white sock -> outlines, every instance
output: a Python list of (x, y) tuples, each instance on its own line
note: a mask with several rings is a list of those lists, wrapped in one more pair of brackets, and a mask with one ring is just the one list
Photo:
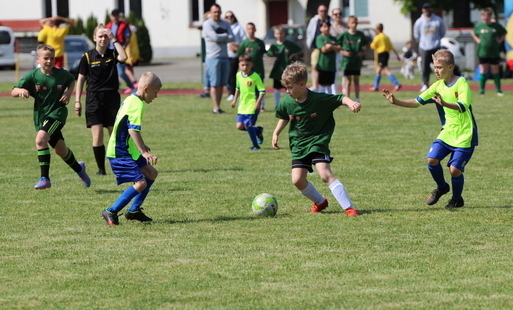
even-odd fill
[(337, 179), (333, 183), (329, 185), (329, 187), (333, 195), (336, 199), (343, 209), (353, 208), (352, 203), (342, 183)]
[(337, 94), (337, 87), (336, 83), (335, 83), (331, 85), (331, 94)]
[(325, 86), (323, 86), (319, 85), (317, 89), (317, 92), (321, 93), (325, 93)]
[(281, 95), (281, 91), (280, 90), (275, 90), (274, 92), (274, 96), (275, 106), (276, 108), (279, 104)]
[(320, 203), (324, 202), (324, 198), (317, 190), (314, 186), (314, 185), (307, 181), (307, 187), (304, 189), (299, 191), (300, 193), (317, 205), (322, 204)]
[(332, 94), (332, 90), (333, 84), (330, 86), (325, 86), (325, 93), (328, 94)]

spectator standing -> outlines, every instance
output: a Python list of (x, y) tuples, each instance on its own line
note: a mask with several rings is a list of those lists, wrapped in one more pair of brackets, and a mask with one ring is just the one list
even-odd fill
[(228, 85), (227, 87), (230, 95), (228, 96), (227, 101), (232, 101), (235, 93), (236, 75), (238, 71), (239, 67), (239, 61), (237, 52), (240, 43), (247, 38), (245, 32), (243, 28), (238, 22), (236, 17), (232, 11), (227, 11), (225, 15), (225, 19), (229, 22), (234, 36), (234, 41), (229, 43), (228, 44), (228, 54), (230, 62), (230, 73), (228, 79)]
[(319, 55), (320, 51), (316, 47), (315, 39), (320, 33), (320, 26), (322, 22), (327, 21), (332, 22), (331, 18), (328, 14), (328, 9), (326, 5), (320, 4), (317, 10), (317, 15), (311, 18), (308, 24), (306, 31), (306, 45), (309, 50), (310, 48), (311, 66), (311, 76), (312, 84), (311, 91), (317, 91), (318, 85), (317, 83), (318, 79), (318, 73), (316, 68)]
[(502, 96), (501, 84), (499, 71), (500, 55), (500, 45), (504, 41), (507, 31), (503, 26), (496, 22), (492, 22), (492, 18), (493, 10), (490, 8), (486, 8), (481, 11), (482, 23), (477, 24), (471, 34), (473, 38), (478, 45), (477, 51), (477, 55), (479, 59), (479, 64), (480, 72), (479, 83), (480, 89), (479, 94), (484, 96), (485, 90), (485, 86), (489, 71), (490, 72), (495, 83), (497, 95)]
[(44, 18), (39, 21), (41, 26), (44, 28), (39, 32), (37, 40), (41, 43), (52, 46), (55, 50), (55, 67), (59, 68), (63, 68), (64, 66), (65, 40), (65, 36), (68, 34), (70, 27), (75, 25), (76, 23), (74, 19), (65, 18), (65, 17), (56, 16), (54, 17)]
[(414, 25), (414, 37), (418, 44), (419, 48), (419, 53), (421, 58), (422, 78), (422, 86), (420, 90), (422, 92), (428, 88), (429, 82), (429, 77), (431, 70), (430, 65), (433, 61), (432, 56), (437, 50), (441, 48), (441, 39), (445, 36), (446, 28), (443, 19), (433, 13), (433, 9), (431, 3), (425, 2), (422, 7), (422, 14), (416, 21)]
[[(111, 22), (107, 23), (106, 27), (110, 29), (115, 36), (117, 42), (121, 44), (124, 49), (127, 47), (130, 41), (131, 31), (128, 23), (122, 20), (121, 13), (119, 9), (113, 9), (110, 15)], [(123, 80), (126, 84), (128, 89), (125, 90), (124, 93), (129, 93), (135, 90), (133, 83), (125, 72), (126, 66), (125, 62), (117, 62), (117, 68), (118, 74)], [(111, 40), (109, 48), (111, 49), (115, 49), (113, 42)]]
[[(343, 21), (343, 17), (342, 9), (338, 8), (332, 9), (332, 14), (331, 16), (333, 21), (330, 28), (330, 35), (336, 38), (348, 29), (348, 24)], [(343, 56), (341, 53), (336, 53), (336, 71), (335, 80), (332, 85), (332, 89), (331, 93), (336, 94), (338, 90), (337, 79), (340, 74), (340, 67)]]
[(398, 81), (395, 76), (388, 67), (388, 63), (390, 55), (390, 51), (392, 51), (396, 54), (397, 60), (401, 60), (399, 55), (393, 46), (388, 36), (383, 33), (383, 24), (378, 23), (375, 28), (377, 35), (373, 39), (373, 41), (370, 45), (371, 48), (375, 50), (375, 54), (377, 55), (377, 65), (374, 80), (374, 84), (370, 91), (378, 91), (381, 78), (381, 73), (384, 71), (388, 78), (394, 85), (394, 91), (398, 91), (401, 87), (401, 85)]
[[(130, 37), (129, 42), (125, 49), (126, 54), (127, 58), (125, 62), (125, 72), (128, 77), (133, 85), (134, 89), (137, 89), (138, 86), (137, 79), (134, 72), (134, 65), (138, 62), (140, 57), (140, 53), (138, 43), (137, 31), (137, 27), (129, 23), (130, 33)], [(125, 17), (123, 13), (120, 13), (120, 21), (128, 22)], [(131, 93), (132, 89), (128, 88), (122, 93), (127, 94)]]
[(321, 34), (316, 39), (316, 46), (320, 51), (320, 53), (317, 65), (319, 92), (323, 92), (328, 94), (332, 94), (332, 85), (334, 84), (336, 72), (336, 56), (340, 51), (340, 45), (338, 44), (338, 40), (330, 35), (330, 23), (326, 21), (321, 23)]
[[(253, 63), (253, 69), (261, 78), (263, 82), (265, 75), (264, 69), (263, 56), (266, 53), (265, 44), (263, 41), (255, 36), (256, 31), (256, 27), (254, 23), (251, 22), (246, 25), (247, 38), (240, 43), (238, 51), (238, 55), (247, 54), (251, 56)], [(260, 111), (263, 112), (265, 111), (265, 102), (263, 98), (260, 107)]]
[(210, 86), (210, 93), (213, 104), (213, 108), (212, 112), (215, 114), (220, 114), (224, 113), (220, 106), (223, 88), (228, 82), (229, 68), (228, 47), (227, 43), (234, 41), (234, 36), (231, 29), (230, 23), (221, 18), (221, 7), (217, 4), (213, 4), (210, 9), (211, 17), (203, 23), (202, 35), (205, 40), (206, 57), (205, 58), (207, 74)]

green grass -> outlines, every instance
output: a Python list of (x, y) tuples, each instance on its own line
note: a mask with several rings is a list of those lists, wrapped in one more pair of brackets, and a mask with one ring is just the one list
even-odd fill
[[(454, 211), (444, 210), (447, 195), (435, 206), (425, 206), (425, 200), (434, 185), (425, 167), (424, 155), (440, 128), (434, 106), (406, 110), (389, 105), (379, 93), (362, 93), (362, 112), (354, 115), (344, 108), (336, 111), (337, 128), (332, 141), (333, 171), (344, 184), (355, 204), (364, 214), (359, 217), (346, 217), (315, 172), (308, 178), (332, 203), (322, 214), (309, 214), (310, 203), (290, 184), (290, 159), (286, 131), (281, 136), (282, 151), (270, 148), (270, 137), (276, 121), (272, 112), (260, 114), (259, 124), (265, 127), (265, 143), (261, 152), (250, 152), (247, 134), (236, 130), (234, 124), (235, 112), (222, 103), (229, 112), (225, 115), (212, 115), (210, 101), (192, 96), (160, 96), (148, 107), (143, 124), (143, 138), (160, 160), (156, 166), (160, 173), (145, 204), (145, 212), (155, 220), (152, 224), (127, 222), (123, 217), (118, 227), (108, 227), (100, 216), (101, 210), (109, 206), (128, 185), (116, 186), (112, 173), (105, 177), (96, 176), (90, 136), (83, 119), (71, 115), (63, 131), (67, 143), (79, 160), (87, 161), (93, 184), (85, 189), (74, 173), (56, 156), (52, 156), (52, 189), (37, 191), (32, 188), (38, 175), (30, 101), (7, 98), (0, 99), (4, 152), (0, 161), (1, 210), (0, 217), (0, 308), (5, 309), (505, 309), (513, 307), (511, 288), (513, 278), (512, 216), (511, 123), (513, 113), (509, 92), (499, 100), (490, 92), (483, 98), (475, 96), (474, 110), (480, 131), (480, 144), (466, 170), (465, 207)], [(258, 218), (251, 214), (251, 199), (261, 192), (270, 192), (279, 199), (279, 211), (275, 218)], [(416, 92), (399, 92), (399, 98), (415, 98)], [(272, 96), (268, 96), (267, 105), (272, 107)]]

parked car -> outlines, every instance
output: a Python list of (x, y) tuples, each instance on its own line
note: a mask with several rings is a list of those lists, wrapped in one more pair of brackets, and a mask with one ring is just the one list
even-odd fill
[(374, 59), (374, 50), (370, 48), (370, 42), (371, 44), (373, 40), (376, 35), (376, 32), (374, 28), (370, 28), (369, 27), (365, 28), (358, 28), (358, 30), (362, 31), (367, 39), (368, 43), (369, 42), (364, 58), (366, 60), (370, 60)]
[[(306, 42), (306, 31), (304, 25), (292, 25), (284, 24), (280, 26), (282, 26), (285, 32), (285, 37), (286, 39), (296, 43), (304, 49), (306, 45), (305, 40)], [(266, 50), (268, 50), (272, 44), (276, 42), (276, 38), (274, 36), (274, 29), (272, 26), (268, 31), (266, 35), (263, 40), (265, 44)]]
[[(95, 48), (95, 44), (84, 34), (80, 35), (69, 35), (65, 37), (65, 52), (67, 56), (67, 61), (66, 65), (68, 70), (76, 76), (79, 63), (81, 58), (84, 53), (94, 48)], [(34, 67), (38, 67), (38, 65), (34, 58)], [(35, 51), (32, 55), (36, 56)]]
[(15, 69), (15, 37), (13, 32), (11, 28), (4, 26), (0, 26), (0, 67), (6, 67), (10, 69)]

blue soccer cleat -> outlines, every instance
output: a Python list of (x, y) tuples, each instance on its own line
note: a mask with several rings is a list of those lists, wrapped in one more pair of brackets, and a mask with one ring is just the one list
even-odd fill
[(45, 177), (40, 177), (39, 182), (33, 187), (36, 189), (46, 189), (51, 188), (51, 183), (49, 179)]
[(81, 172), (78, 172), (77, 174), (80, 178), (85, 187), (90, 187), (91, 183), (91, 181), (89, 177), (86, 172), (86, 166), (84, 162), (78, 162), (78, 163), (82, 168)]

